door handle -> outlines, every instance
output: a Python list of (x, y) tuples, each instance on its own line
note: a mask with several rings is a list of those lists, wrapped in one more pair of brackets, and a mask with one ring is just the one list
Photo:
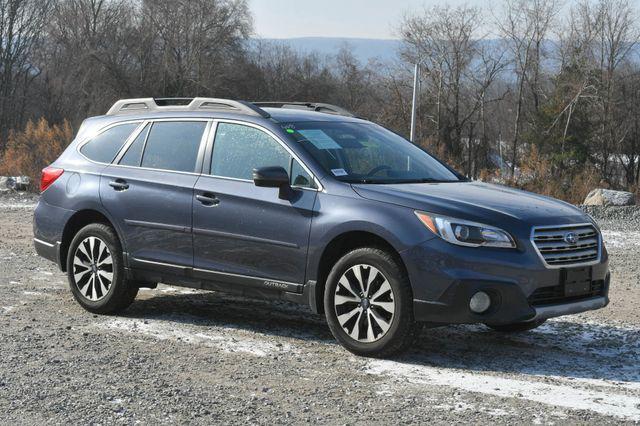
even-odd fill
[(121, 179), (117, 179), (114, 181), (109, 182), (109, 186), (111, 186), (114, 190), (119, 191), (123, 191), (128, 189), (129, 185), (125, 180)]
[(220, 202), (220, 200), (213, 194), (209, 193), (205, 193), (201, 195), (196, 195), (196, 199), (204, 205), (207, 206), (217, 206)]

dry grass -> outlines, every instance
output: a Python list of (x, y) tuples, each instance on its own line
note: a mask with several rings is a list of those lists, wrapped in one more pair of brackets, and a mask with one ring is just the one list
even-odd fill
[(65, 148), (73, 140), (73, 130), (66, 120), (62, 125), (50, 125), (44, 118), (36, 122), (29, 121), (23, 131), (12, 131), (9, 135), (5, 151), (0, 160), (0, 175), (21, 176), (28, 176), (32, 179), (31, 189), (35, 190), (42, 169), (50, 164), (58, 158)]

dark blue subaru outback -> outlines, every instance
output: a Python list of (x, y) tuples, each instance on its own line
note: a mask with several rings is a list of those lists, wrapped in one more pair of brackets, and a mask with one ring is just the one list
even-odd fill
[(40, 201), (34, 216), (34, 243), (39, 254), (57, 263), (67, 273), (73, 297), (88, 311), (107, 315), (129, 307), (141, 287), (154, 287), (159, 283), (298, 302), (325, 314), (332, 333), (349, 351), (365, 356), (388, 356), (409, 347), (420, 324), (483, 323), (498, 331), (524, 331), (537, 327), (548, 318), (601, 308), (608, 304), (608, 256), (597, 225), (580, 210), (564, 202), (500, 186), (470, 181), (397, 134), (332, 105), (295, 103), (251, 103), (219, 99), (197, 98), (193, 99), (138, 99), (118, 101), (106, 115), (85, 120), (76, 138), (56, 162), (43, 170)]

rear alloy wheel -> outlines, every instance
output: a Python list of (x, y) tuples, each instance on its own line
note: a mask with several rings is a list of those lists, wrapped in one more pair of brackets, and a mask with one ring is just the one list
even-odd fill
[(113, 281), (113, 259), (107, 244), (98, 237), (90, 236), (83, 240), (76, 249), (73, 261), (73, 273), (76, 287), (82, 296), (93, 302), (103, 299), (108, 293)]
[(114, 313), (125, 309), (134, 301), (139, 287), (125, 279), (122, 249), (116, 233), (110, 226), (100, 223), (95, 223), (86, 226), (77, 233), (70, 244), (67, 259), (67, 273), (71, 291), (77, 302), (85, 309), (93, 313), (104, 314)]
[(378, 248), (366, 247), (356, 249), (348, 253), (338, 260), (327, 277), (324, 299), (324, 306), (328, 324), (335, 338), (347, 349), (357, 355), (376, 357), (387, 357), (406, 350), (414, 340), (419, 328), (413, 317), (413, 302), (411, 286), (405, 270), (397, 254)]

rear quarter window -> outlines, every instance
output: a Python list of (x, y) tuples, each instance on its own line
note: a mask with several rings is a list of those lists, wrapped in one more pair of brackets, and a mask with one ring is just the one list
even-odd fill
[(81, 147), (80, 152), (90, 160), (103, 163), (111, 163), (132, 132), (138, 127), (139, 123), (126, 123), (128, 124), (117, 125), (106, 130), (95, 137)]

